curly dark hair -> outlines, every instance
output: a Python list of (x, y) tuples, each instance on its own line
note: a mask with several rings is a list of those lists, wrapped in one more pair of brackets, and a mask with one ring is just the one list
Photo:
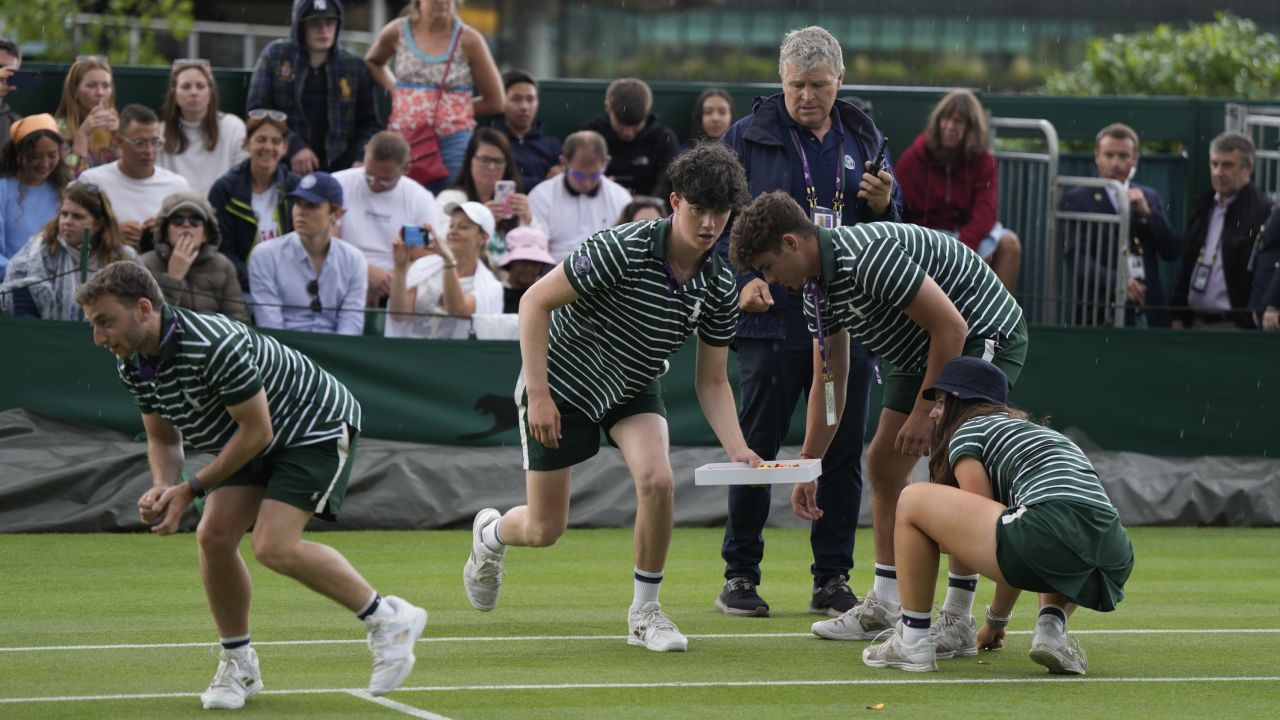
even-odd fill
[(813, 222), (797, 202), (785, 191), (775, 191), (759, 195), (747, 209), (734, 219), (729, 248), (729, 258), (738, 269), (747, 270), (752, 267), (751, 260), (761, 253), (780, 251), (782, 236), (787, 233), (795, 233), (805, 237), (816, 237), (816, 228)]
[(737, 211), (746, 205), (750, 200), (746, 177), (737, 155), (725, 145), (707, 144), (695, 148), (680, 156), (669, 165), (667, 172), (674, 193), (686, 201), (716, 212)]

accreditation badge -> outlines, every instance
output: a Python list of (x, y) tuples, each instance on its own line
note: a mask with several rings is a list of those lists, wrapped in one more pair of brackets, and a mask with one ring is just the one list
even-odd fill
[(815, 225), (828, 229), (835, 229), (840, 223), (838, 214), (832, 209), (820, 206), (814, 206), (811, 210), (811, 218)]

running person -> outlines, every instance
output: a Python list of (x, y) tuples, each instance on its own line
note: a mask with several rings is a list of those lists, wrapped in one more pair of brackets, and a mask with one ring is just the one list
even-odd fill
[(931, 609), (941, 547), (998, 584), (977, 642), (984, 648), (1002, 647), (1009, 617), (1021, 589), (1039, 593), (1039, 610), (1029, 657), (1055, 674), (1085, 675), (1088, 660), (1075, 638), (1066, 633), (1067, 619), (1078, 606), (1110, 613), (1121, 600), (1135, 560), (1128, 536), (1092, 465), (1078, 447), (1057, 432), (1028, 421), (1025, 414), (1006, 406), (1008, 379), (997, 366), (977, 358), (959, 357), (949, 362), (922, 397), (936, 401), (930, 415), (938, 423), (930, 465), (932, 482), (908, 485), (898, 500), (895, 539), (901, 598), (901, 621), (884, 642), (864, 649), (863, 660), (868, 666), (920, 671), (936, 670), (939, 654), (930, 640)]
[[(878, 222), (829, 229), (817, 227), (789, 195), (775, 192), (761, 196), (735, 221), (730, 251), (733, 262), (805, 293), (805, 313), (814, 339), (814, 368), (802, 457), (822, 457), (830, 445), (844, 407), (850, 335), (893, 366), (885, 381), (883, 412), (868, 455), (876, 555), (874, 587), (858, 604), (837, 618), (814, 623), (811, 630), (821, 637), (839, 640), (868, 640), (897, 623), (899, 607), (892, 540), (896, 500), (918, 458), (927, 454), (933, 431), (929, 404), (918, 398), (920, 388), (930, 386), (948, 360), (961, 355), (980, 356), (1001, 366), (1013, 383), (1026, 357), (1027, 333), (1021, 309), (988, 265), (959, 241), (940, 232), (908, 224)], [(972, 608), (977, 575), (953, 561), (947, 597), (935, 634), (941, 653), (971, 655), (977, 652)], [(798, 483), (792, 494), (793, 509), (802, 519), (813, 520), (822, 514), (815, 501), (815, 483)]]
[(703, 145), (683, 155), (670, 165), (672, 217), (617, 226), (593, 235), (521, 298), (520, 339), (523, 368), (516, 389), (524, 452), (528, 502), (503, 514), (492, 508), (479, 511), (473, 524), (473, 547), (463, 571), (465, 589), (474, 608), (489, 612), (496, 607), (507, 546), (551, 546), (568, 527), (571, 467), (597, 454), (601, 429), (622, 454), (636, 486), (634, 596), (628, 613), (629, 643), (656, 651), (684, 651), (688, 641), (660, 608), (659, 591), (672, 532), (673, 474), (668, 457), (669, 437), (659, 378), (669, 357), (697, 332), (696, 392), (706, 418), (731, 460), (759, 464), (760, 458), (749, 449), (738, 426), (733, 396), (726, 374), (727, 352), (736, 324), (737, 292), (733, 273), (712, 250), (730, 215), (748, 199), (744, 174), (734, 154), (721, 145)]
[[(250, 643), (250, 578), (238, 547), (251, 525), (253, 554), (262, 564), (345, 606), (364, 622), (373, 659), (369, 693), (387, 695), (404, 680), (414, 665), (413, 647), (426, 622), (426, 612), (397, 597), (381, 597), (339, 552), (327, 546), (302, 540), (303, 529), (312, 516), (335, 520), (346, 492), (361, 421), (361, 406), (342, 384), (302, 354), (221, 315), (204, 315), (165, 304), (161, 289), (146, 268), (131, 262), (115, 262), (102, 270), (77, 291), (76, 300), (93, 326), (94, 342), (117, 355), (119, 376), (143, 415), (153, 486), (138, 500), (141, 518), (159, 536), (177, 532), (183, 514), (196, 498), (208, 496), (197, 531), (202, 581), (222, 648), (217, 673), (201, 698), (204, 708), (235, 709), (262, 689), (258, 658)], [(184, 443), (216, 455), (212, 461), (183, 482)]]

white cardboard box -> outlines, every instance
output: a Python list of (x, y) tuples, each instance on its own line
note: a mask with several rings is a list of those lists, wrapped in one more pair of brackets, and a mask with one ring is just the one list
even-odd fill
[(767, 468), (752, 468), (743, 462), (710, 463), (695, 469), (695, 485), (744, 485), (791, 484), (815, 480), (822, 474), (821, 459), (803, 459), (787, 460), (781, 459), (765, 463), (765, 465), (784, 465), (797, 467)]

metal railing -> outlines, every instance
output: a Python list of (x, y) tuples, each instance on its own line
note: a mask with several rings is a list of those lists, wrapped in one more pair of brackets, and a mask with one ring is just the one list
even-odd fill
[[(1058, 257), (1057, 284), (1064, 289), (1060, 296), (1047, 298), (1048, 322), (1069, 326), (1125, 326), (1128, 272), (1126, 254), (1130, 233), (1131, 211), (1123, 184), (1111, 179), (1064, 176), (1056, 179), (1051, 214), (1051, 224), (1057, 244), (1052, 254)], [(1109, 194), (1118, 212), (1112, 214), (1061, 210), (1063, 194), (1071, 188), (1094, 188), (1096, 197), (1104, 193)]]
[[(989, 121), (989, 146), (997, 160), (999, 181), (998, 209), (1001, 222), (1020, 237), (1023, 249), (1018, 295), (1028, 322), (1054, 322), (1056, 303), (1061, 291), (1058, 275), (1062, 264), (1062, 254), (1055, 251), (1055, 226), (1051, 221), (1058, 168), (1059, 143), (1056, 128), (1046, 119), (1035, 119), (991, 117)], [(1019, 138), (1028, 138), (1030, 144), (1042, 146), (1042, 149), (1001, 149), (997, 142), (1001, 130), (1014, 131)]]

